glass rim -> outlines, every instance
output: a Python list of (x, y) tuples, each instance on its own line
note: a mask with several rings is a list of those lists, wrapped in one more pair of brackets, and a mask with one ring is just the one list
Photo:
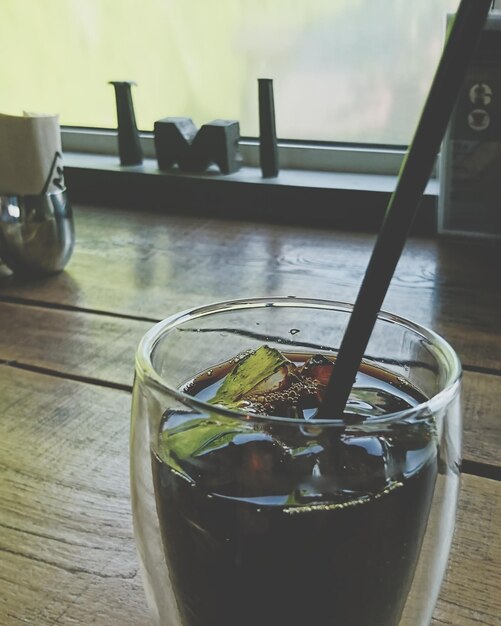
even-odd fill
[(253, 414), (234, 410), (200, 400), (170, 385), (156, 370), (152, 363), (151, 356), (157, 344), (173, 329), (188, 321), (225, 311), (275, 307), (329, 310), (350, 314), (354, 306), (347, 302), (289, 296), (285, 297), (277, 297), (237, 299), (186, 309), (170, 316), (159, 322), (146, 332), (140, 341), (136, 353), (136, 374), (181, 403), (203, 413), (216, 413), (221, 415), (240, 419), (306, 426), (341, 426), (345, 428), (348, 424), (355, 427), (387, 424), (424, 413), (433, 413), (449, 402), (455, 395), (462, 377), (462, 367), (458, 356), (450, 344), (437, 333), (406, 318), (380, 310), (377, 320), (402, 326), (425, 338), (429, 343), (437, 347), (449, 366), (447, 379), (441, 390), (430, 398), (410, 408), (376, 417), (371, 416), (353, 423), (340, 418), (324, 419), (311, 419)]

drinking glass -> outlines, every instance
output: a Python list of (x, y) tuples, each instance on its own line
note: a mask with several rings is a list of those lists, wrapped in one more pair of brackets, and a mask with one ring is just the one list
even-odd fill
[(132, 408), (131, 479), (134, 530), (147, 600), (155, 623), (164, 626), (305, 626), (428, 626), (446, 567), (453, 531), (460, 477), (461, 419), (460, 399), (461, 367), (453, 348), (433, 331), (388, 313), (380, 313), (363, 360), (363, 371), (374, 373), (383, 389), (419, 391), (418, 401), (390, 413), (367, 417), (362, 407), (356, 419), (259, 416), (217, 406), (190, 394), (190, 382), (202, 372), (210, 384), (217, 373), (265, 344), (299, 363), (317, 353), (334, 360), (353, 307), (346, 303), (297, 298), (235, 300), (178, 313), (153, 327), (143, 338), (137, 352)]

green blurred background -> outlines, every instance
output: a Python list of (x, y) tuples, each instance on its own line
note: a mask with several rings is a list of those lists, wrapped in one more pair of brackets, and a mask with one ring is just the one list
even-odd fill
[(60, 114), (62, 124), (111, 128), (116, 125), (113, 90), (108, 80), (135, 80), (134, 100), (139, 128), (151, 131), (155, 120), (167, 116), (191, 116), (198, 125), (217, 118), (240, 120), (242, 135), (257, 136), (257, 77), (274, 78), (278, 136), (285, 138), (351, 142), (405, 144), (409, 141), (441, 51), (446, 13), (457, 9), (457, 0), (186, 0), (1, 0), (0, 38), (2, 49), (0, 64), (0, 112), (16, 114), (26, 111)]

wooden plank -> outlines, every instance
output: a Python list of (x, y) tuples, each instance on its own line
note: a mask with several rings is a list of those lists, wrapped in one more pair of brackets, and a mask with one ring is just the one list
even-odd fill
[[(34, 624), (38, 626), (86, 624), (101, 626), (147, 626), (147, 615), (139, 580), (131, 527), (128, 468), (129, 411), (130, 397), (127, 393), (0, 366), (0, 624), (7, 626)], [(500, 625), (501, 603), (498, 591), (501, 580), (501, 483), (464, 475), (457, 526), (448, 574), (435, 615), (434, 626)]]
[(501, 597), (499, 593), (501, 581), (501, 482), (470, 476), (463, 476), (463, 480), (454, 540), (449, 560), (448, 570), (434, 615), (433, 626), (501, 626)]
[(463, 382), (463, 449), (464, 459), (482, 463), (486, 463), (496, 466), (501, 466), (501, 407), (499, 389), (501, 378), (497, 376), (481, 374), (470, 372), (465, 372)]
[[(14, 297), (157, 319), (188, 307), (239, 297), (278, 295), (292, 295), (354, 301), (374, 243), (374, 235), (227, 220), (205, 220), (200, 218), (85, 207), (76, 209), (77, 246), (67, 271), (58, 276), (30, 281), (6, 276), (0, 277), (0, 297)], [(435, 329), (455, 346), (464, 362), (474, 366), (501, 369), (501, 334), (498, 329), (501, 300), (499, 264), (499, 246), (414, 238), (408, 241), (384, 305), (385, 309)]]
[(0, 596), (0, 621), (1, 625), (34, 624), (40, 626), (56, 624), (146, 624), (146, 610), (138, 574), (138, 566), (133, 541), (129, 497), (128, 452), (130, 397), (127, 393), (20, 371), (3, 366), (0, 370), (0, 575), (2, 582)]
[[(0, 334), (0, 359), (52, 370), (67, 375), (84, 377), (119, 385), (132, 385), (135, 350), (142, 335), (151, 327), (151, 323), (92, 314), (53, 310), (37, 307), (0, 303), (0, 328), (8, 328), (10, 332)], [(472, 461), (501, 466), (501, 406), (498, 395), (498, 386), (501, 381), (501, 376), (466, 372), (464, 378), (464, 440), (465, 458)]]
[(0, 334), (0, 360), (13, 361), (48, 369), (68, 375), (85, 377), (122, 385), (132, 385), (133, 380), (135, 351), (142, 336), (153, 324), (151, 323), (92, 314), (46, 309), (34, 306), (13, 305), (0, 302), (0, 327), (9, 330)]

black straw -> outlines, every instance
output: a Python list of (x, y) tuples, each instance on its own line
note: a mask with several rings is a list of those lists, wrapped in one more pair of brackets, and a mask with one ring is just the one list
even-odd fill
[(389, 202), (385, 217), (336, 359), (324, 400), (317, 413), (317, 418), (336, 418), (342, 415), (359, 367), (414, 218), (418, 205), (427, 183), (452, 111), (480, 37), (491, 5), (491, 0), (462, 0), (448, 33), (446, 44), (410, 148), (402, 165), (396, 189)]

